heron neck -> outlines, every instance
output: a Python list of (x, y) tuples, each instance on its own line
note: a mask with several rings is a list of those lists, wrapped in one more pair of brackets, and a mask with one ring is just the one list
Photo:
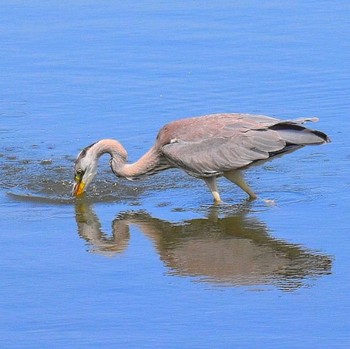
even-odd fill
[(118, 141), (111, 139), (102, 139), (96, 143), (92, 146), (91, 150), (96, 158), (98, 158), (104, 154), (106, 153), (110, 154), (112, 158), (116, 157), (120, 157), (126, 160), (127, 158), (127, 153), (124, 147)]
[(120, 156), (114, 157), (113, 155), (111, 164), (112, 170), (118, 177), (123, 177), (129, 179), (135, 179), (139, 177), (151, 174), (154, 172), (159, 162), (158, 156), (156, 151), (152, 147), (148, 152), (143, 155), (140, 159), (133, 163), (129, 164), (126, 163), (126, 159), (122, 159)]
[(111, 160), (110, 164), (113, 172), (116, 176), (125, 178), (132, 179), (154, 172), (155, 169), (159, 163), (159, 155), (155, 148), (152, 148), (137, 161), (135, 163), (127, 164), (127, 152), (125, 149), (118, 141), (110, 139), (103, 139), (96, 143), (92, 148), (93, 153), (95, 158), (97, 159), (104, 154), (107, 153), (111, 155)]

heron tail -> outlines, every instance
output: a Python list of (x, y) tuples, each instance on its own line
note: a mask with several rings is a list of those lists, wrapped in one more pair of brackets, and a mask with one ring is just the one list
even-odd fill
[(281, 138), (285, 140), (288, 144), (301, 146), (305, 145), (320, 144), (327, 143), (331, 142), (330, 138), (324, 133), (320, 131), (316, 130), (310, 129), (299, 124), (294, 122), (290, 122), (281, 122), (274, 125), (269, 128), (276, 131), (277, 131)]

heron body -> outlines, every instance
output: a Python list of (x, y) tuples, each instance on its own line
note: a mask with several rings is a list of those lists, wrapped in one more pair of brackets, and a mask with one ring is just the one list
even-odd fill
[(165, 125), (159, 132), (155, 143), (152, 148), (133, 164), (127, 164), (127, 152), (118, 141), (110, 139), (103, 139), (83, 149), (79, 154), (75, 162), (75, 182), (73, 190), (74, 195), (78, 196), (83, 193), (96, 175), (98, 160), (101, 155), (109, 153), (111, 157), (110, 163), (112, 171), (116, 176), (132, 180), (151, 175), (170, 168), (180, 168), (190, 175), (204, 180), (208, 186), (216, 202), (220, 202), (220, 197), (216, 183), (216, 177), (224, 176), (242, 189), (253, 199), (256, 195), (244, 180), (241, 171), (254, 164), (297, 149), (307, 145), (315, 145), (330, 142), (328, 136), (320, 131), (310, 129), (302, 125), (308, 121), (317, 121), (317, 118), (304, 118), (292, 120), (283, 120), (261, 115), (239, 114), (214, 114), (178, 120)]

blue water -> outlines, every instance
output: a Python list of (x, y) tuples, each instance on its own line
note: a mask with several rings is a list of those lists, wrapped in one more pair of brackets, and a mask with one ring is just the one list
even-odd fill
[[(347, 135), (350, 130), (350, 84), (349, 3), (318, 1), (299, 2), (221, 1), (202, 3), (194, 1), (159, 2), (57, 1), (4, 1), (0, 13), (0, 199), (0, 282), (0, 348), (350, 348), (349, 258), (350, 242), (348, 220), (350, 209), (349, 150)], [(124, 144), (133, 162), (153, 144), (159, 128), (171, 120), (216, 112), (243, 112), (290, 118), (317, 116), (321, 121), (311, 126), (327, 133), (333, 139), (331, 144), (306, 148), (247, 171), (246, 178), (261, 199), (248, 203), (243, 192), (225, 180), (219, 182), (223, 205), (215, 207), (205, 184), (178, 171), (165, 172), (140, 182), (121, 182), (110, 173), (107, 157), (101, 159), (98, 176), (84, 199), (76, 201), (70, 197), (74, 159), (82, 148), (101, 138), (116, 138)]]

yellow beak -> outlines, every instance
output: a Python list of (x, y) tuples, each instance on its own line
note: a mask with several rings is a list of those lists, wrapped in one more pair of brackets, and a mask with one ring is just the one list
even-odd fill
[(79, 196), (83, 194), (84, 192), (85, 184), (82, 180), (81, 182), (77, 182), (74, 184), (73, 191), (73, 195), (75, 196)]

